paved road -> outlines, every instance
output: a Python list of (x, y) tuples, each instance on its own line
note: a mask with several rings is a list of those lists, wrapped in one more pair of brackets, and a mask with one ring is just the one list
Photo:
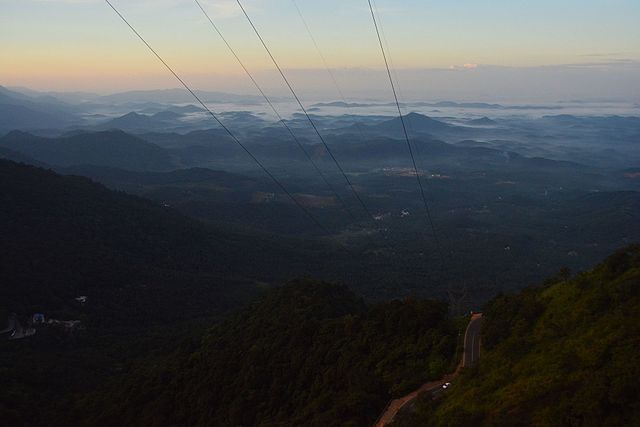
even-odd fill
[(441, 379), (423, 384), (420, 388), (409, 394), (400, 398), (391, 401), (375, 424), (375, 427), (383, 427), (391, 423), (399, 411), (408, 404), (410, 404), (420, 394), (426, 392), (432, 392), (441, 388), (446, 382), (451, 382), (458, 374), (461, 368), (473, 366), (478, 361), (480, 349), (480, 331), (482, 318), (482, 314), (473, 314), (465, 332), (463, 352), (463, 359), (453, 373), (446, 375)]
[(480, 351), (480, 334), (482, 315), (480, 314), (474, 314), (472, 317), (465, 333), (464, 346), (462, 365), (464, 367), (472, 367), (477, 363)]

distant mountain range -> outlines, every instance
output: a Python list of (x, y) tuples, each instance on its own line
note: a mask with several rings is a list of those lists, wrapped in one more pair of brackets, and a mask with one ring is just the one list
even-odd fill
[[(406, 131), (426, 133), (438, 132), (451, 129), (452, 126), (443, 122), (439, 121), (418, 113), (410, 113), (402, 117), (408, 130)], [(401, 119), (397, 117), (379, 124), (371, 127), (371, 130), (387, 133), (388, 132), (402, 132), (402, 126)], [(402, 134), (399, 135), (401, 138)]]
[(565, 114), (560, 115), (549, 115), (543, 116), (540, 121), (557, 124), (566, 124), (586, 127), (605, 128), (617, 128), (621, 131), (627, 131), (631, 130), (636, 132), (640, 132), (640, 117), (634, 116), (621, 116), (617, 115), (607, 116), (577, 116)]
[[(189, 132), (185, 134), (156, 132), (152, 133), (142, 133), (137, 136), (118, 130), (110, 130), (94, 132), (76, 131), (57, 138), (46, 138), (14, 130), (0, 139), (0, 156), (33, 164), (44, 164), (63, 167), (86, 165), (110, 167), (134, 171), (163, 171), (185, 167), (205, 166), (208, 162), (228, 159), (249, 162), (245, 152), (221, 129), (210, 129)], [(516, 153), (474, 141), (464, 141), (458, 144), (450, 144), (429, 136), (430, 132), (448, 131), (457, 127), (417, 114), (411, 114), (405, 117), (405, 123), (410, 124), (412, 132), (423, 134), (417, 137), (412, 136), (411, 141), (416, 157), (429, 162), (457, 162), (472, 168), (482, 165), (493, 167), (499, 166), (520, 167), (555, 170), (565, 169), (584, 170), (583, 166), (576, 163), (559, 161), (536, 157), (525, 157)], [(368, 127), (368, 131), (375, 128), (370, 139), (366, 141), (351, 141), (347, 135), (331, 135), (326, 141), (339, 161), (352, 162), (375, 160), (406, 160), (408, 155), (406, 144), (400, 137), (402, 133), (400, 121), (396, 118)], [(256, 156), (265, 159), (308, 162), (301, 150), (289, 140), (273, 139), (266, 144), (262, 138), (253, 138), (244, 142)], [(176, 113), (166, 112), (150, 116), (131, 113), (109, 122), (103, 127), (142, 129), (144, 124), (165, 122), (160, 117), (175, 117)], [(308, 143), (307, 150), (315, 159), (328, 161), (329, 157), (323, 145), (319, 143)], [(393, 135), (388, 137), (378, 135)]]
[[(559, 110), (565, 108), (557, 105), (506, 105), (478, 102), (458, 102), (450, 101), (428, 102), (418, 101), (416, 102), (403, 102), (399, 104), (403, 108), (412, 107), (451, 108), (474, 109), (497, 110), (511, 109), (518, 110)], [(345, 108), (368, 107), (396, 106), (396, 103), (382, 103), (378, 102), (360, 103), (349, 103), (342, 101), (336, 101), (311, 104), (311, 107), (316, 108), (328, 107)]]
[[(13, 91), (35, 97), (49, 96), (59, 99), (64, 99), (69, 102), (84, 102), (114, 104), (123, 104), (131, 102), (139, 103), (144, 102), (171, 103), (176, 104), (191, 103), (195, 102), (193, 96), (183, 89), (139, 90), (122, 92), (106, 95), (84, 92), (39, 92), (24, 88), (14, 88)], [(196, 90), (196, 92), (205, 102), (214, 103), (254, 104), (263, 102), (263, 98), (259, 96), (234, 94), (223, 92)]]
[[(208, 114), (194, 115), (205, 111), (192, 105), (181, 107), (167, 107), (149, 114), (143, 114), (136, 112), (130, 112), (121, 116), (107, 120), (91, 127), (92, 130), (104, 130), (117, 129), (138, 134), (152, 132), (156, 133), (163, 132), (185, 132), (207, 127), (220, 128), (219, 124)], [(266, 124), (265, 120), (248, 111), (229, 111), (216, 114), (228, 126), (233, 127), (236, 132), (251, 128), (261, 127)]]
[[(168, 115), (172, 113), (181, 115), (203, 112), (202, 108), (192, 104), (193, 100), (189, 94), (177, 89), (154, 91), (137, 91), (118, 93), (105, 96), (87, 93), (71, 93), (68, 97), (61, 93), (51, 92), (45, 93), (20, 88), (20, 91), (12, 90), (0, 86), (0, 134), (13, 130), (40, 131), (49, 131), (75, 127), (87, 127), (105, 129), (118, 128), (131, 131), (145, 131), (171, 129), (177, 126), (193, 129), (193, 124), (175, 122), (180, 117)], [(249, 106), (258, 104), (263, 98), (217, 92), (201, 91), (200, 96), (208, 103), (226, 103)], [(131, 112), (119, 120), (103, 123), (98, 126), (90, 124), (92, 118), (94, 123), (97, 116), (92, 117), (86, 112), (117, 108), (128, 108)], [(243, 113), (247, 120), (252, 113), (246, 112), (223, 113), (233, 120), (240, 120)], [(141, 112), (154, 114), (163, 113), (148, 120)], [(203, 126), (211, 125), (207, 119)]]
[(0, 133), (4, 130), (22, 129), (26, 130), (35, 129), (60, 128), (80, 122), (74, 114), (75, 110), (74, 108), (55, 99), (48, 97), (33, 99), (22, 94), (12, 91), (0, 86)]
[[(384, 118), (377, 123), (373, 124), (367, 124), (367, 122), (357, 124), (353, 124), (344, 128), (332, 129), (331, 132), (338, 134), (348, 133), (359, 134), (362, 132), (368, 136), (377, 137), (381, 136), (404, 139), (404, 135), (402, 123), (399, 117), (394, 117), (390, 118)], [(456, 129), (464, 132), (463, 128), (454, 126), (419, 113), (412, 112), (403, 116), (404, 124), (409, 134), (418, 133), (434, 134), (449, 131)]]
[(110, 131), (90, 133), (80, 133), (69, 137), (53, 138), (45, 138), (18, 131), (13, 131), (0, 139), (0, 146), (22, 154), (41, 162), (59, 166), (66, 166), (87, 164), (116, 167), (133, 170), (166, 170), (173, 168), (173, 163), (169, 155), (164, 149), (121, 131)]
[(176, 123), (183, 115), (174, 111), (166, 110), (150, 115), (140, 114), (135, 112), (131, 112), (117, 118), (109, 120), (95, 127), (106, 130), (115, 129), (132, 132), (144, 132), (150, 129), (159, 130), (175, 127)]
[[(170, 103), (177, 104), (194, 102), (193, 96), (183, 89), (167, 89), (165, 90), (149, 90), (131, 91), (101, 96), (94, 100), (98, 102), (116, 104), (120, 104), (128, 102), (151, 102)], [(195, 91), (204, 102), (211, 103), (225, 103), (255, 105), (263, 103), (263, 98), (259, 96), (245, 95), (239, 95), (221, 92), (197, 90)]]
[(186, 114), (204, 112), (205, 110), (200, 107), (198, 107), (194, 105), (188, 104), (190, 105), (180, 106), (175, 106), (163, 107), (168, 111), (169, 111), (180, 114)]
[[(0, 137), (14, 129), (43, 136), (56, 137), (119, 129), (139, 136), (168, 150), (168, 155), (177, 161), (176, 166), (204, 166), (211, 159), (240, 158), (245, 155), (232, 145), (220, 144), (230, 139), (214, 120), (180, 90), (126, 92), (110, 95), (71, 93), (69, 97), (58, 97), (59, 93), (44, 93), (23, 89), (18, 91), (0, 87)], [(418, 102), (402, 106), (408, 111), (413, 107), (468, 109), (502, 110), (495, 121), (493, 117), (467, 118), (454, 112), (435, 118), (414, 111), (403, 116), (411, 140), (437, 139), (455, 145), (463, 140), (465, 145), (516, 153), (522, 156), (566, 160), (594, 166), (615, 169), (636, 166), (640, 160), (637, 144), (640, 139), (640, 118), (635, 116), (595, 115), (578, 116), (566, 114), (526, 117), (503, 115), (507, 109), (548, 109), (553, 106), (526, 105), (514, 106), (476, 102)], [(304, 157), (286, 130), (270, 116), (262, 113), (252, 97), (214, 92), (202, 92), (214, 102), (232, 102), (232, 111), (227, 104), (214, 109), (218, 116), (245, 144), (255, 147), (257, 154), (276, 159), (300, 159)], [(366, 114), (313, 114), (313, 119), (327, 140), (339, 144), (358, 142), (364, 137), (379, 144), (381, 138), (404, 140), (404, 132), (397, 116), (367, 114), (367, 110), (360, 110)], [(293, 113), (285, 120), (304, 145), (315, 145), (318, 141), (304, 115)], [(394, 104), (336, 101), (316, 105), (336, 108), (377, 106)], [(314, 151), (322, 158), (324, 148), (313, 147)], [(21, 153), (37, 161), (46, 162), (27, 152)], [(371, 149), (365, 149), (364, 153), (375, 155)], [(20, 147), (12, 147), (14, 151), (21, 152)], [(111, 160), (109, 166), (117, 166)]]
[[(366, 107), (376, 106), (382, 104), (368, 103), (349, 103), (341, 101), (335, 101), (333, 102), (326, 102), (316, 103), (311, 105), (312, 108), (333, 107), (347, 108)], [(388, 105), (387, 103), (383, 105)]]
[(482, 117), (482, 118), (470, 120), (466, 123), (473, 125), (480, 126), (493, 126), (497, 125), (497, 122), (488, 118), (489, 117)]

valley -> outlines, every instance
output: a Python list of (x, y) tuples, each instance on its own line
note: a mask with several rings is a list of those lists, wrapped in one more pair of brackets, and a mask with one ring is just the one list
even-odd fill
[[(382, 105), (317, 104), (312, 111), (330, 149), (344, 168), (344, 177), (295, 111), (286, 120), (324, 176), (323, 180), (283, 129), (258, 110), (255, 99), (221, 99), (232, 110), (220, 114), (282, 186), (263, 174), (220, 128), (213, 127), (195, 107), (173, 92), (123, 94), (80, 101), (0, 90), (0, 107), (12, 113), (0, 125), (0, 267), (3, 272), (0, 312), (0, 378), (7, 388), (1, 393), (0, 415), (14, 425), (67, 425), (80, 418), (87, 425), (107, 425), (115, 420), (126, 425), (372, 425), (378, 417), (382, 425), (465, 425), (469, 419), (493, 421), (494, 414), (479, 403), (474, 412), (458, 406), (459, 399), (479, 399), (472, 387), (486, 389), (487, 400), (499, 392), (486, 377), (500, 375), (486, 366), (504, 356), (494, 348), (518, 319), (496, 326), (507, 312), (533, 322), (545, 298), (529, 307), (529, 295), (545, 287), (574, 286), (594, 273), (584, 273), (613, 252), (633, 282), (635, 242), (640, 241), (639, 123), (634, 116), (559, 114), (565, 107), (442, 102), (415, 104), (415, 108), (462, 110), (460, 116), (406, 114), (419, 173), (412, 169), (398, 119), (384, 114)], [(485, 310), (483, 327), (471, 316), (470, 339), (460, 336), (470, 319), (467, 312)], [(427, 219), (415, 180), (420, 177), (431, 212)], [(547, 416), (514, 402), (513, 407), (535, 420)], [(349, 187), (353, 186), (369, 212), (365, 212)], [(601, 408), (599, 419), (608, 417), (609, 406)]]

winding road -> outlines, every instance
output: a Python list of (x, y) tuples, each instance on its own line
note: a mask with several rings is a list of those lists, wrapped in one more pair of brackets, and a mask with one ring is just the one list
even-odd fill
[(460, 369), (471, 367), (476, 364), (479, 358), (480, 350), (480, 334), (482, 318), (482, 313), (473, 314), (465, 332), (463, 351), (463, 357), (461, 361), (454, 372), (445, 376), (439, 380), (430, 382), (423, 384), (420, 388), (409, 394), (400, 398), (391, 401), (375, 424), (375, 427), (383, 427), (391, 423), (399, 411), (422, 393), (427, 392), (432, 392), (441, 388), (445, 383), (450, 382), (458, 376)]
[(482, 315), (480, 314), (473, 314), (471, 320), (467, 327), (465, 334), (463, 356), (461, 367), (471, 367), (476, 364), (479, 358), (480, 348), (480, 335)]

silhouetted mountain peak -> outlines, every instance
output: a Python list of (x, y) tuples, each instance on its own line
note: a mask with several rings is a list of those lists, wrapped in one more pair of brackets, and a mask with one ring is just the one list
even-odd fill
[(33, 134), (19, 130), (12, 130), (3, 137), (1, 138), (4, 139), (10, 139), (23, 138), (36, 137)]
[(433, 119), (428, 116), (418, 113), (414, 112), (410, 112), (404, 116), (405, 119), (412, 120), (428, 120), (432, 121)]
[[(418, 132), (429, 132), (450, 129), (450, 125), (419, 113), (412, 112), (403, 116), (402, 118), (406, 125), (410, 127), (410, 130)], [(398, 117), (381, 123), (375, 126), (378, 130), (393, 131), (399, 129), (402, 124), (400, 118)]]
[(132, 111), (120, 117), (121, 118), (142, 118), (149, 117), (143, 114), (140, 114), (136, 112)]
[(168, 111), (163, 111), (156, 113), (151, 116), (153, 119), (164, 120), (174, 120), (179, 119), (183, 115), (174, 111), (166, 110)]
[(570, 121), (574, 121), (578, 119), (577, 117), (572, 115), (566, 114), (563, 114), (559, 115), (547, 115), (543, 116), (543, 119), (549, 120), (562, 121), (566, 121), (564, 122)]
[(491, 126), (497, 124), (494, 120), (492, 120), (485, 116), (481, 118), (472, 120), (469, 121), (469, 124), (477, 125), (482, 126)]

